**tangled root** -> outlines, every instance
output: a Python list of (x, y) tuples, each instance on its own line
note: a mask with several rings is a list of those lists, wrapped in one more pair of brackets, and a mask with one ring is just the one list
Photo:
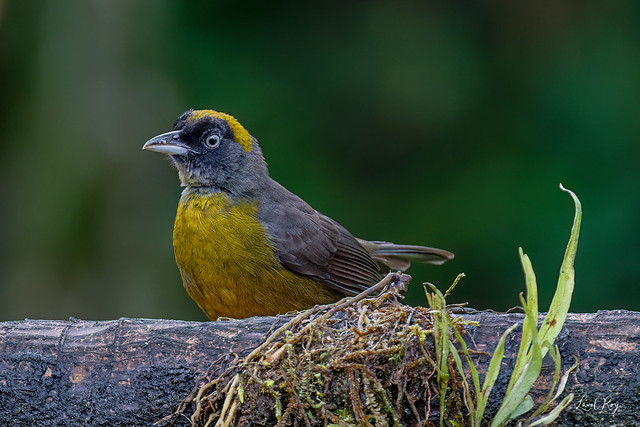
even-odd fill
[[(437, 422), (439, 406), (436, 356), (433, 341), (433, 319), (430, 309), (403, 305), (397, 287), (387, 285), (395, 279), (408, 280), (406, 275), (391, 274), (375, 287), (388, 288), (375, 298), (366, 298), (365, 293), (329, 306), (320, 306), (302, 313), (278, 330), (246, 358), (237, 360), (221, 374), (200, 387), (195, 398), (196, 406), (191, 419), (192, 424), (200, 426), (259, 425), (334, 425), (343, 426), (430, 425)], [(449, 414), (461, 414), (464, 409), (459, 378), (449, 362), (450, 372), (446, 407)]]

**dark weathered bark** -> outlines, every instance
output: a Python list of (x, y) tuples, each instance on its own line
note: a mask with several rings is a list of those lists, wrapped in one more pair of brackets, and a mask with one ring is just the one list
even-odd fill
[[(91, 426), (148, 425), (168, 414), (192, 391), (197, 377), (205, 373), (213, 362), (218, 368), (232, 360), (231, 352), (243, 355), (258, 345), (277, 320), (273, 318), (253, 318), (239, 321), (234, 320), (205, 323), (161, 320), (130, 319), (96, 322), (74, 320), (66, 321), (39, 321), (31, 320), (0, 323), (0, 425), (80, 425)], [(580, 366), (570, 376), (566, 392), (573, 392), (576, 398), (560, 418), (565, 425), (640, 425), (640, 313), (624, 311), (608, 311), (592, 314), (570, 314), (557, 342), (562, 354), (565, 370), (573, 363), (573, 354), (580, 358)], [(481, 313), (464, 317), (480, 322), (478, 328), (470, 328), (470, 334), (479, 350), (492, 351), (502, 332), (513, 323), (521, 322), (523, 315), (513, 314)], [(501, 375), (492, 396), (489, 411), (495, 411), (499, 396), (504, 390), (517, 348), (518, 333), (513, 333), (508, 343)], [(552, 365), (548, 362), (543, 369), (542, 378), (551, 378)], [(537, 390), (545, 393), (547, 380), (542, 379)], [(480, 364), (486, 366), (489, 357), (481, 357)]]
[[(640, 313), (622, 310), (593, 312), (568, 314), (565, 326), (556, 340), (562, 356), (563, 371), (568, 370), (575, 362), (574, 355), (579, 359), (579, 366), (570, 374), (565, 392), (561, 398), (572, 392), (575, 398), (559, 418), (560, 425), (571, 426), (640, 426)], [(523, 314), (482, 313), (468, 317), (480, 323), (471, 333), (478, 348), (491, 352), (500, 336), (509, 325), (522, 322)], [(493, 414), (506, 387), (517, 353), (520, 334), (519, 328), (507, 341), (502, 370), (491, 399), (488, 411)], [(550, 386), (554, 370), (552, 361), (546, 356), (539, 380), (536, 384), (534, 395), (544, 397)], [(481, 358), (481, 366), (486, 368), (489, 358)]]

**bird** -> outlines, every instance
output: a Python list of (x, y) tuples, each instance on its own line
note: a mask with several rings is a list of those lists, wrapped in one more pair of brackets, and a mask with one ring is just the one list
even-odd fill
[(258, 141), (232, 115), (212, 110), (186, 110), (176, 121), (172, 131), (161, 134), (145, 142), (143, 149), (167, 154), (176, 168), (183, 190), (178, 203), (173, 232), (173, 244), (175, 259), (187, 292), (209, 319), (269, 316), (308, 309), (317, 305), (333, 303), (347, 296), (353, 296), (376, 284), (389, 269), (405, 271), (413, 261), (440, 265), (455, 256), (449, 251), (422, 246), (395, 244), (383, 241), (369, 241), (356, 238), (335, 220), (318, 212), (299, 197), (271, 178)]

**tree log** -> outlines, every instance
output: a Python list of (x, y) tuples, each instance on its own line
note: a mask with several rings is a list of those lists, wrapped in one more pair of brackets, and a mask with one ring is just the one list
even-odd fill
[[(0, 425), (52, 425), (119, 426), (150, 425), (173, 412), (181, 401), (191, 393), (198, 379), (212, 367), (219, 369), (228, 364), (236, 354), (242, 357), (258, 345), (275, 326), (283, 322), (283, 318), (258, 317), (250, 319), (209, 322), (194, 322), (140, 319), (122, 319), (110, 321), (83, 321), (74, 319), (67, 321), (32, 320), (0, 322)], [(573, 354), (579, 359), (579, 367), (570, 374), (565, 393), (574, 393), (575, 399), (560, 417), (560, 424), (569, 425), (640, 425), (640, 313), (625, 311), (600, 311), (594, 314), (569, 314), (564, 329), (557, 340), (565, 370), (574, 363)], [(492, 352), (501, 335), (510, 325), (522, 322), (523, 315), (481, 312), (464, 316), (466, 320), (479, 322), (478, 327), (468, 326), (469, 345), (480, 351)], [(496, 412), (518, 349), (519, 332), (514, 332), (508, 340), (500, 376), (491, 396), (488, 412)], [(545, 395), (553, 375), (553, 364), (547, 359), (535, 389), (539, 396)], [(479, 356), (479, 370), (483, 373), (489, 362), (489, 356)], [(189, 425), (188, 419), (177, 419), (176, 425)]]

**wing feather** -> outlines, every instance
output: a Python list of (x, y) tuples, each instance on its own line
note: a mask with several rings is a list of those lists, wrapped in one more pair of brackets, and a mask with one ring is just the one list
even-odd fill
[(295, 272), (312, 278), (344, 294), (354, 295), (378, 282), (380, 277), (377, 265), (360, 243), (342, 226), (330, 218), (316, 211), (305, 202), (272, 180), (273, 186), (261, 196), (260, 217), (276, 250), (277, 257), (283, 266)]

